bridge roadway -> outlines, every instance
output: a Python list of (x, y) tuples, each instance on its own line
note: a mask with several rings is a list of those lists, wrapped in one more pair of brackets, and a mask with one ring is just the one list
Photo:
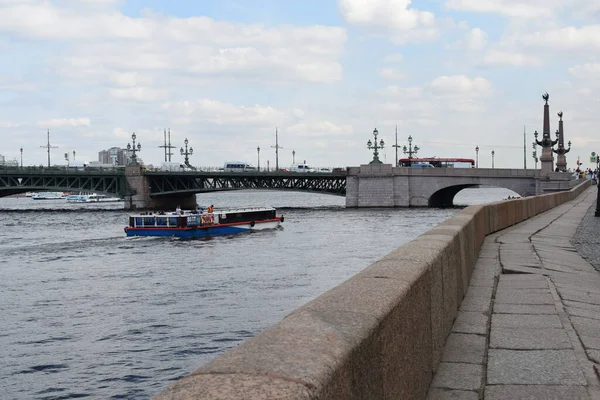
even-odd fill
[(27, 167), (23, 168), (0, 168), (0, 197), (32, 191), (94, 192), (126, 198), (126, 209), (160, 209), (173, 208), (179, 204), (184, 207), (194, 207), (196, 193), (246, 189), (281, 190), (303, 191), (346, 196), (346, 207), (405, 207), (410, 206), (431, 207), (450, 206), (455, 195), (464, 188), (486, 185), (508, 188), (523, 197), (554, 191), (568, 190), (576, 184), (568, 173), (554, 173), (540, 180), (539, 170), (508, 169), (410, 168), (381, 164), (348, 168), (348, 173), (310, 173), (276, 172), (236, 173), (194, 171), (190, 172), (146, 171), (141, 165), (132, 165), (125, 168), (94, 171), (85, 171), (56, 168)]

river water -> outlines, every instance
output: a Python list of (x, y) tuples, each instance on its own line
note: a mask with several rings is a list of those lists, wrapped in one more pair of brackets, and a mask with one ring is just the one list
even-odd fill
[[(281, 229), (198, 240), (179, 240), (167, 238), (126, 238), (123, 231), (128, 216), (120, 203), (90, 204), (70, 204), (60, 200), (35, 201), (29, 198), (0, 198), (0, 317), (0, 399), (58, 399), (83, 398), (146, 399), (229, 348), (253, 336), (281, 319), (291, 311), (352, 276), (389, 252), (423, 233), (456, 213), (459, 209), (345, 209), (343, 197), (292, 192), (241, 191), (198, 195), (198, 204), (214, 204), (216, 208), (259, 206), (273, 206), (286, 217)], [(499, 200), (515, 193), (499, 188), (465, 189), (456, 196), (455, 204), (475, 204)]]

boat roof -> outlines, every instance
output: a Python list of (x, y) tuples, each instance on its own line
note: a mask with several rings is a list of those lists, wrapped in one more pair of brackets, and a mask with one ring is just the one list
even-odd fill
[[(245, 213), (257, 211), (273, 211), (276, 209), (273, 207), (250, 207), (248, 208), (239, 208), (223, 209), (219, 209), (215, 208), (212, 214), (220, 214), (241, 213)], [(129, 214), (134, 217), (137, 216), (143, 217), (146, 216), (172, 216), (176, 215), (175, 211), (167, 211), (163, 214), (159, 214), (159, 212), (154, 211), (150, 211), (146, 213)], [(195, 210), (182, 210), (184, 215), (198, 215)], [(204, 211), (206, 211), (206, 207), (204, 207)]]

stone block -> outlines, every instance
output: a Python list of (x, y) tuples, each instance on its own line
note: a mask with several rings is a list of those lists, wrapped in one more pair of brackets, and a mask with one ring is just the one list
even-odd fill
[(490, 340), (490, 348), (515, 349), (529, 350), (538, 349), (567, 349), (572, 347), (566, 331), (562, 329), (526, 329), (498, 328), (494, 329), (492, 324)]
[(584, 386), (571, 386), (549, 385), (500, 385), (496, 386), (485, 386), (485, 400), (511, 400), (528, 399), (532, 400), (536, 399), (553, 400), (591, 400), (589, 394)]
[(505, 385), (509, 384), (524, 385), (583, 385), (587, 383), (573, 350), (514, 350), (490, 349), (488, 353), (487, 383), (493, 385)]
[(440, 365), (431, 385), (434, 388), (445, 388), (449, 389), (473, 391), (482, 389), (483, 369), (482, 365), (462, 363), (448, 363), (442, 362)]
[(461, 311), (465, 311), (480, 312), (484, 313), (489, 314), (491, 306), (491, 299), (489, 299), (478, 297), (473, 297), (467, 294), (461, 303), (459, 310)]
[(479, 334), (483, 335), (487, 334), (487, 326), (489, 317), (485, 313), (477, 312), (466, 312), (460, 311), (457, 317), (451, 332), (462, 333), (466, 333)]
[(427, 400), (478, 400), (479, 398), (477, 391), (468, 391), (447, 389), (437, 388), (431, 388), (426, 399)]
[(532, 328), (561, 328), (563, 327), (558, 315), (552, 314), (536, 314), (532, 315), (524, 314), (495, 314), (492, 315), (492, 330), (499, 328), (521, 328), (525, 329)]
[(486, 348), (486, 337), (484, 336), (473, 334), (467, 334), (451, 333), (447, 339), (442, 358), (442, 362), (466, 363), (483, 364), (484, 355)]
[(540, 305), (518, 304), (494, 304), (493, 311), (496, 314), (558, 314), (554, 305)]
[(314, 398), (311, 388), (306, 386), (304, 382), (294, 382), (275, 376), (269, 376), (234, 374), (220, 374), (216, 375), (206, 374), (191, 374), (167, 387), (164, 391), (151, 398), (155, 400), (173, 400), (196, 399), (229, 400), (233, 399), (276, 400), (308, 400)]
[(550, 293), (529, 293), (526, 291), (517, 289), (515, 290), (503, 289), (505, 290), (498, 290), (495, 297), (494, 303), (497, 304), (543, 304), (554, 305), (554, 299)]

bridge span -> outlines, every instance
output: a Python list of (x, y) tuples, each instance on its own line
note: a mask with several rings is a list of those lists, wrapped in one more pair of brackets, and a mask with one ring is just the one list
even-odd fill
[(95, 171), (84, 171), (55, 168), (0, 168), (0, 197), (34, 191), (96, 192), (125, 198), (125, 209), (171, 209), (178, 205), (188, 208), (194, 207), (196, 203), (195, 193), (248, 189), (304, 191), (346, 196), (346, 207), (436, 207), (451, 206), (455, 195), (464, 188), (486, 185), (507, 188), (524, 197), (550, 192), (569, 190), (577, 183), (569, 173), (554, 173), (540, 178), (539, 170), (465, 168), (420, 168), (394, 167), (388, 163), (348, 168), (348, 173), (308, 173), (274, 172), (233, 173), (196, 171), (190, 172), (146, 171), (141, 165), (132, 165), (122, 169)]

